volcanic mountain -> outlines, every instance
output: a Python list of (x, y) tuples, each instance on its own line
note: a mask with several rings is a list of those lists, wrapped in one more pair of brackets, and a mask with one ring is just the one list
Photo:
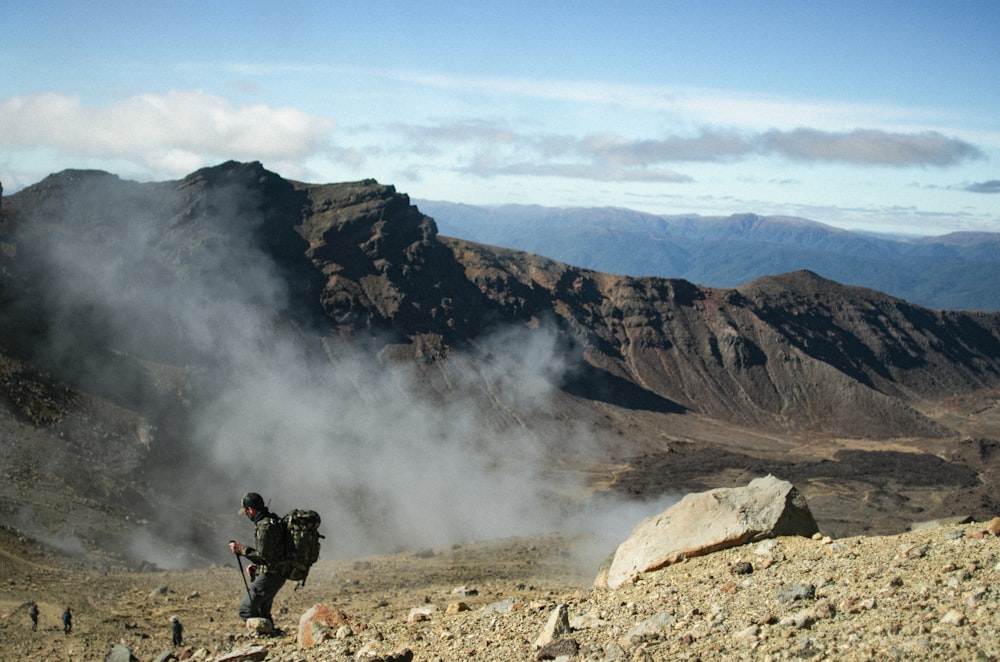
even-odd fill
[(4, 438), (2, 498), (7, 526), (68, 549), (174, 566), (214, 555), (243, 491), (273, 493), (287, 509), (307, 499), (343, 537), (344, 552), (505, 534), (598, 519), (592, 502), (639, 502), (696, 489), (733, 485), (770, 472), (794, 482), (805, 493), (822, 528), (833, 535), (899, 531), (915, 520), (946, 515), (993, 516), (1000, 508), (996, 477), (1000, 431), (1000, 314), (931, 310), (867, 289), (843, 286), (807, 271), (767, 276), (727, 290), (677, 280), (608, 275), (535, 255), (438, 235), (436, 224), (392, 187), (371, 180), (323, 185), (289, 181), (255, 163), (228, 162), (172, 182), (139, 183), (97, 171), (63, 171), (2, 200), (0, 217), (0, 432)]

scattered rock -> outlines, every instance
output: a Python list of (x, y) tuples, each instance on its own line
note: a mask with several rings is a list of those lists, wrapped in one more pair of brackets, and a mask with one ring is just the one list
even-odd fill
[(413, 658), (413, 651), (407, 648), (402, 648), (388, 654), (384, 655), (376, 653), (373, 649), (366, 645), (359, 650), (355, 656), (355, 660), (359, 662), (411, 662)]
[(426, 621), (430, 620), (432, 615), (436, 610), (432, 605), (427, 607), (422, 607), (412, 608), (409, 613), (406, 621), (412, 623), (417, 622)]
[(138, 658), (136, 658), (128, 648), (120, 644), (115, 644), (112, 649), (104, 659), (107, 662), (139, 662)]
[(649, 638), (658, 636), (663, 632), (668, 631), (677, 623), (676, 618), (672, 614), (665, 612), (661, 612), (646, 620), (639, 622), (628, 631), (617, 643), (627, 651), (636, 645)]
[(260, 645), (250, 645), (237, 648), (226, 654), (215, 658), (214, 662), (257, 662), (265, 659), (268, 655), (268, 649)]
[(568, 608), (566, 604), (559, 604), (553, 610), (546, 624), (539, 635), (534, 644), (534, 648), (540, 649), (562, 636), (570, 633), (570, 629), (568, 613)]
[(446, 609), (446, 614), (455, 614), (466, 611), (469, 611), (470, 609), (469, 605), (465, 602), (460, 601), (458, 602), (454, 602), (449, 604)]
[(541, 647), (536, 656), (536, 660), (555, 660), (561, 658), (567, 659), (576, 655), (579, 651), (580, 647), (578, 642), (570, 637), (553, 641)]
[(940, 620), (940, 624), (947, 625), (961, 626), (965, 624), (966, 618), (963, 613), (955, 609), (949, 609)]
[(751, 563), (747, 562), (738, 562), (730, 568), (731, 573), (738, 575), (742, 575), (751, 574), (753, 571), (753, 567)]
[(506, 613), (521, 608), (523, 604), (520, 600), (513, 598), (508, 598), (490, 604), (484, 607), (483, 614), (484, 616), (496, 613), (501, 614)]
[(916, 543), (914, 544), (904, 546), (897, 555), (895, 559), (897, 562), (901, 561), (917, 559), (923, 558), (928, 553), (928, 545)]
[(815, 595), (815, 587), (811, 584), (796, 584), (792, 585), (783, 585), (777, 589), (776, 596), (779, 601), (785, 603), (801, 600), (806, 600), (813, 599)]

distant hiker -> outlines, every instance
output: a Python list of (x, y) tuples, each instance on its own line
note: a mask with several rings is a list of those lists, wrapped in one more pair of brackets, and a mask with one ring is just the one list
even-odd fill
[(37, 631), (38, 620), (39, 614), (39, 609), (37, 603), (33, 602), (29, 609), (29, 616), (31, 620), (32, 624), (32, 631)]
[(183, 627), (177, 616), (171, 616), (170, 620), (172, 624), (172, 642), (174, 646), (181, 646), (183, 643)]
[(65, 634), (70, 634), (72, 630), (72, 614), (71, 609), (67, 607), (62, 616), (63, 625)]
[(271, 611), (274, 598), (286, 581), (285, 560), (285, 534), (278, 517), (270, 512), (261, 495), (251, 492), (244, 496), (239, 514), (245, 514), (255, 525), (255, 540), (256, 548), (246, 546), (236, 541), (230, 541), (229, 546), (231, 551), (238, 556), (242, 555), (250, 561), (246, 570), (252, 581), (246, 588), (246, 592), (238, 607), (239, 617), (245, 621), (250, 618), (265, 618), (273, 624)]

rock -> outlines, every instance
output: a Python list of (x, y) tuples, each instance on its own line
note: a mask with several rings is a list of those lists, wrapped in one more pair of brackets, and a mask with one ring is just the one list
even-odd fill
[(149, 597), (153, 597), (168, 594), (170, 591), (169, 586), (164, 585), (156, 588), (149, 593)]
[(430, 607), (417, 607), (410, 610), (407, 617), (407, 622), (413, 623), (416, 622), (429, 621), (436, 608)]
[(483, 608), (483, 615), (508, 613), (514, 610), (521, 608), (523, 605), (522, 601), (514, 598), (510, 598), (491, 603)]
[(812, 610), (806, 609), (780, 619), (779, 625), (791, 627), (798, 629), (810, 629), (815, 622), (816, 618)]
[(388, 655), (381, 655), (373, 651), (368, 643), (355, 654), (354, 659), (360, 662), (411, 662), (413, 658), (413, 651), (407, 648), (401, 648)]
[(571, 630), (581, 630), (602, 627), (608, 623), (602, 616), (600, 612), (596, 610), (591, 610), (589, 612), (570, 618), (570, 626)]
[(960, 626), (964, 625), (966, 620), (963, 613), (955, 609), (949, 609), (940, 620), (940, 624)]
[(819, 530), (803, 496), (791, 483), (769, 476), (751, 481), (745, 488), (722, 488), (690, 494), (663, 512), (641, 522), (615, 552), (606, 574), (600, 573), (594, 584), (615, 588), (634, 579), (639, 573), (653, 571), (684, 559), (776, 536), (798, 535), (810, 537)]
[(172, 651), (168, 650), (162, 652), (155, 658), (154, 658), (153, 662), (170, 662), (179, 659)]
[(633, 626), (617, 643), (626, 650), (628, 650), (647, 638), (656, 636), (671, 629), (676, 622), (676, 618), (671, 614), (667, 612), (661, 612)]
[(446, 611), (447, 614), (455, 614), (466, 611), (471, 610), (468, 604), (462, 601), (461, 601), (448, 604)]
[(968, 516), (954, 516), (913, 523), (910, 527), (910, 531), (924, 530), (944, 526), (959, 525), (971, 522), (972, 518)]
[(107, 662), (139, 662), (138, 658), (136, 658), (128, 648), (120, 644), (115, 644), (112, 649), (104, 659)]
[(786, 603), (801, 600), (806, 600), (813, 599), (815, 595), (815, 587), (811, 584), (796, 584), (792, 585), (784, 585), (778, 588), (776, 595), (779, 602)]
[(753, 567), (751, 563), (742, 561), (735, 564), (730, 568), (730, 572), (737, 575), (742, 575), (751, 574), (753, 571)]
[(306, 649), (337, 635), (330, 634), (336, 632), (338, 636), (341, 628), (348, 625), (348, 618), (345, 613), (323, 604), (317, 604), (302, 614), (299, 620), (297, 643), (299, 648)]
[(273, 629), (273, 624), (269, 619), (252, 617), (247, 619), (245, 622), (245, 626), (250, 633), (262, 635), (271, 633)]
[(580, 648), (579, 644), (575, 639), (558, 639), (547, 644), (540, 649), (536, 656), (536, 660), (555, 660), (561, 658), (569, 659), (578, 654)]
[(535, 649), (540, 649), (562, 636), (570, 633), (569, 619), (568, 614), (568, 608), (566, 604), (559, 604), (553, 610), (546, 624), (539, 635), (534, 644)]
[(230, 652), (219, 657), (215, 658), (215, 662), (254, 662), (266, 659), (269, 650), (266, 647), (258, 645), (251, 645), (234, 649)]

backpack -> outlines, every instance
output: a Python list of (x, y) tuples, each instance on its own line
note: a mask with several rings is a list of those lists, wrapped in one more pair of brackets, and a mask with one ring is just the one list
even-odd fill
[(321, 521), (320, 515), (316, 511), (305, 509), (295, 509), (284, 516), (280, 521), (285, 537), (285, 574), (286, 578), (304, 585), (311, 566), (319, 559), (320, 539), (325, 537), (318, 532)]

